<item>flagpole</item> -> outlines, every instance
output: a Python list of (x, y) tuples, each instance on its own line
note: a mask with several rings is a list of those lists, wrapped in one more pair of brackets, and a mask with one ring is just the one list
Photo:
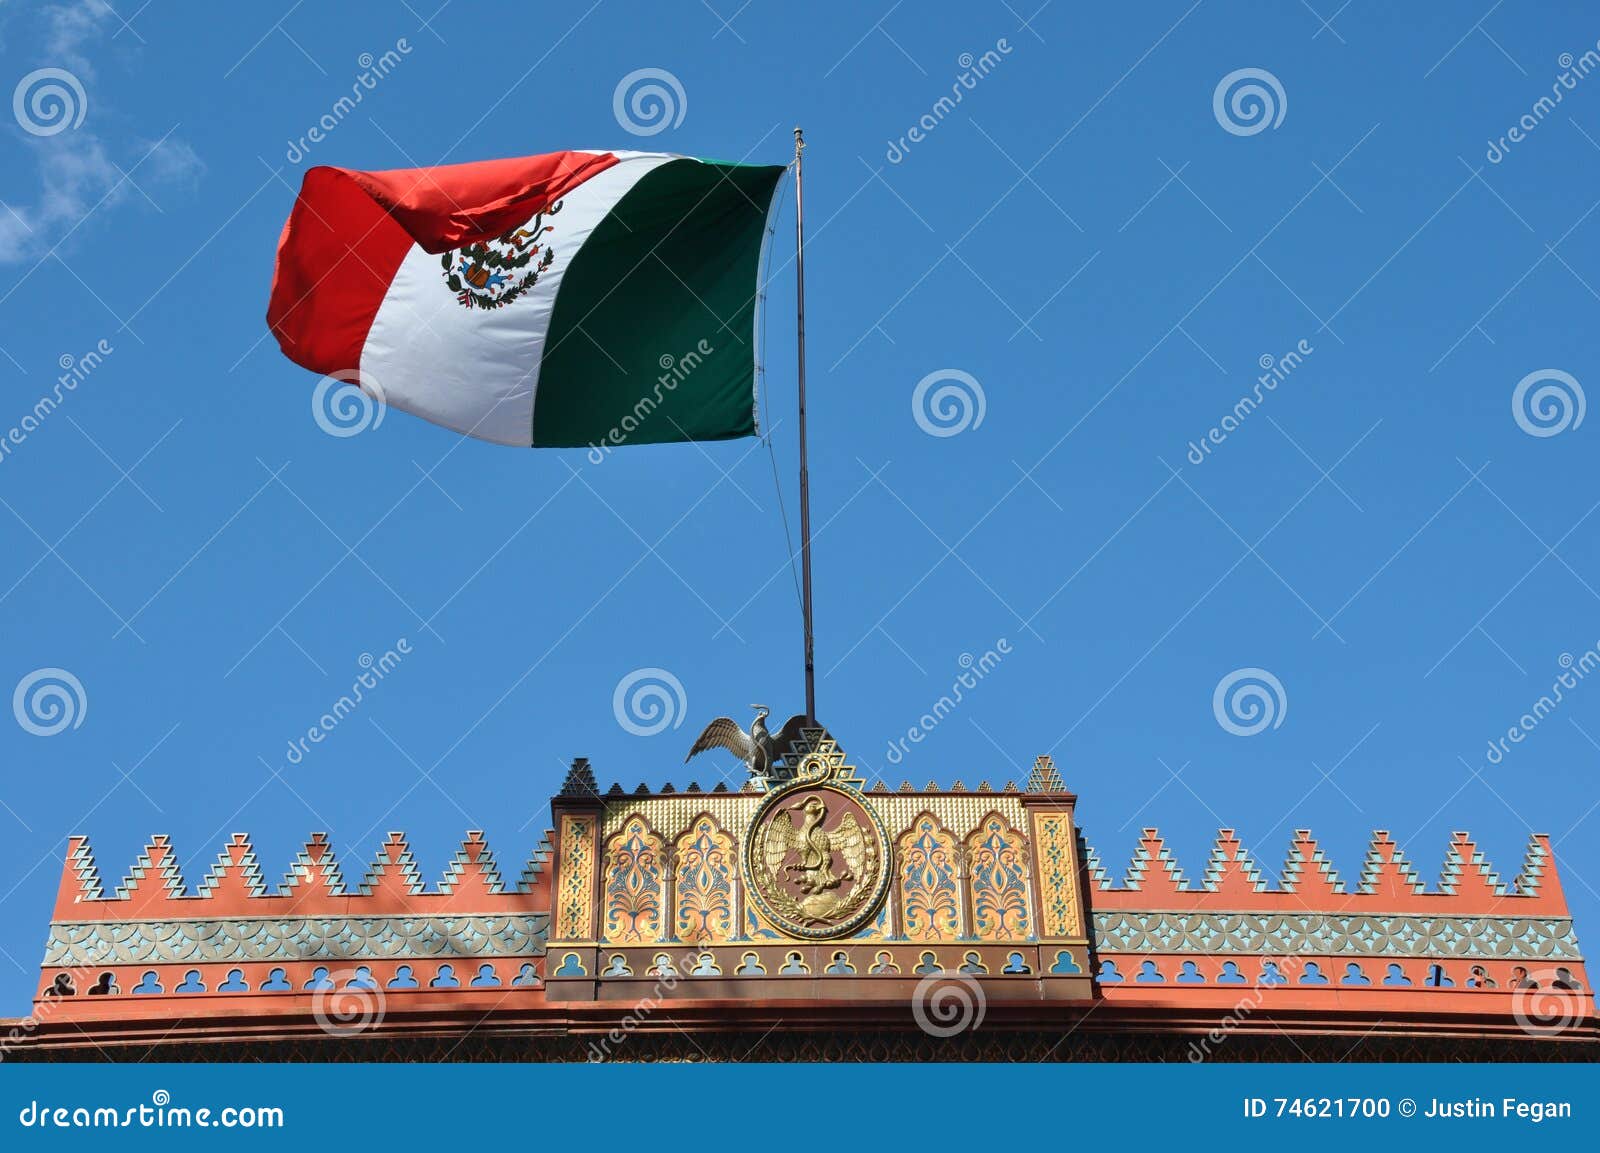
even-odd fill
[(797, 335), (797, 356), (800, 518), (806, 716), (809, 724), (816, 725), (813, 612), (811, 556), (809, 481), (807, 457), (807, 437), (804, 279), (804, 240), (802, 186), (802, 153), (805, 146), (801, 126), (794, 129), (795, 148), (794, 159), (796, 202)]

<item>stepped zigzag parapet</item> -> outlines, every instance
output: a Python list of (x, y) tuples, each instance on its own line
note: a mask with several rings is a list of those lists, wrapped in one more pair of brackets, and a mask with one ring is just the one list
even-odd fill
[(111, 896), (106, 895), (92, 848), (86, 837), (71, 837), (58, 895), (57, 920), (208, 917), (207, 906), (216, 906), (222, 915), (247, 909), (263, 916), (281, 912), (302, 916), (350, 913), (370, 903), (374, 909), (436, 911), (438, 906), (473, 903), (492, 913), (495, 898), (507, 909), (526, 910), (531, 895), (547, 887), (551, 845), (545, 839), (533, 850), (515, 888), (507, 888), (482, 833), (474, 830), (462, 841), (434, 890), (427, 887), (404, 835), (389, 833), (359, 886), (349, 890), (327, 835), (315, 833), (297, 854), (281, 884), (275, 890), (266, 884), (256, 852), (246, 834), (234, 833), (193, 893), (187, 891), (168, 837), (156, 835), (141, 852)]
[(1183, 908), (1227, 908), (1338, 912), (1349, 909), (1428, 910), (1461, 914), (1505, 912), (1534, 916), (1545, 910), (1565, 914), (1565, 905), (1552, 868), (1548, 834), (1531, 836), (1522, 874), (1508, 887), (1467, 833), (1456, 832), (1450, 841), (1440, 885), (1431, 891), (1387, 831), (1375, 831), (1365, 858), (1359, 883), (1348, 888), (1308, 829), (1294, 832), (1282, 876), (1272, 885), (1230, 829), (1219, 830), (1200, 884), (1191, 884), (1158, 829), (1143, 829), (1123, 883), (1114, 884), (1094, 847), (1083, 844), (1084, 865), (1099, 907), (1158, 906), (1167, 897)]

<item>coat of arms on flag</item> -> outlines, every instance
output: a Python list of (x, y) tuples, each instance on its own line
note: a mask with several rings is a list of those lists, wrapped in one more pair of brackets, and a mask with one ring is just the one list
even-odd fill
[[(555, 227), (544, 223), (544, 219), (559, 212), (563, 202), (555, 201), (546, 211), (536, 214), (528, 224), (488, 241), (483, 241), (445, 253), (442, 259), (446, 285), (457, 294), (457, 301), (465, 307), (496, 308), (510, 304), (536, 284), (540, 273), (549, 269), (554, 259), (554, 251), (544, 239)], [(539, 262), (524, 273), (536, 258)]]

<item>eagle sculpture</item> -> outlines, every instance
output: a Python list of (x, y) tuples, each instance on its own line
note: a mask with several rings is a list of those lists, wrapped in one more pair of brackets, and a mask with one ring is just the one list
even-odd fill
[[(814, 795), (774, 817), (766, 832), (763, 849), (769, 871), (775, 874), (782, 869), (808, 898), (836, 888), (844, 881), (861, 879), (866, 868), (868, 853), (866, 835), (852, 812), (846, 814), (831, 831), (823, 827), (828, 808), (821, 798)], [(834, 853), (843, 859), (843, 871), (834, 872)], [(789, 813), (802, 813), (798, 827)], [(798, 854), (797, 862), (785, 864), (791, 854)]]
[(798, 738), (807, 721), (803, 713), (790, 717), (774, 739), (764, 722), (771, 710), (765, 705), (751, 705), (758, 712), (748, 733), (729, 717), (720, 717), (710, 722), (696, 741), (685, 759), (685, 763), (701, 753), (714, 748), (726, 749), (742, 760), (751, 778), (765, 779), (769, 776), (775, 762)]

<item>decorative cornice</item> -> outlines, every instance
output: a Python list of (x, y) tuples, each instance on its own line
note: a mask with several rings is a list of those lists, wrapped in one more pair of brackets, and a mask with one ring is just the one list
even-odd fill
[(1553, 863), (1547, 834), (1531, 838), (1523, 871), (1513, 886), (1506, 886), (1466, 832), (1453, 834), (1440, 887), (1431, 892), (1387, 831), (1374, 832), (1357, 886), (1348, 888), (1308, 830), (1296, 830), (1279, 884), (1270, 885), (1231, 829), (1220, 830), (1199, 888), (1189, 884), (1157, 829), (1145, 829), (1137, 846), (1123, 884), (1113, 886), (1094, 850), (1085, 847), (1091, 904), (1100, 910), (1271, 910), (1330, 913), (1349, 911), (1432, 914), (1450, 916), (1568, 917), (1567, 906)]
[(142, 851), (123, 882), (109, 898), (103, 891), (91, 846), (85, 837), (70, 838), (54, 913), (54, 921), (101, 920), (131, 921), (295, 915), (300, 916), (485, 914), (547, 912), (550, 845), (543, 841), (533, 852), (516, 888), (506, 888), (495, 860), (480, 832), (471, 832), (462, 843), (435, 889), (429, 891), (403, 834), (392, 832), (380, 847), (374, 863), (355, 892), (348, 890), (326, 834), (315, 833), (296, 857), (282, 884), (274, 891), (264, 884), (258, 858), (246, 834), (234, 834), (193, 894), (187, 892), (168, 838), (156, 835)]

